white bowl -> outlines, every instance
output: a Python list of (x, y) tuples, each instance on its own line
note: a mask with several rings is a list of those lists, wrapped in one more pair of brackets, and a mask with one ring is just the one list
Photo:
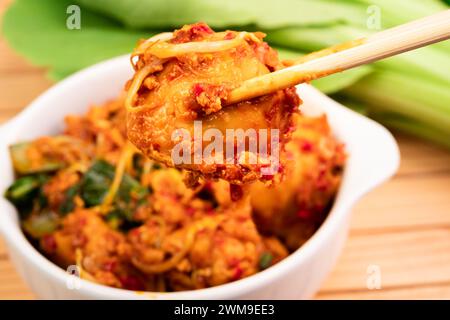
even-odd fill
[[(253, 276), (231, 283), (207, 289), (170, 293), (139, 293), (100, 285), (79, 279), (74, 287), (73, 277), (40, 254), (28, 241), (20, 229), (17, 211), (6, 199), (0, 197), (0, 231), (5, 239), (9, 254), (18, 271), (37, 297), (47, 299), (140, 299), (145, 298), (162, 299), (289, 299), (310, 298), (319, 288), (326, 275), (330, 272), (341, 251), (348, 232), (351, 208), (364, 194), (386, 180), (394, 174), (399, 164), (399, 152), (395, 140), (387, 130), (375, 122), (347, 109), (308, 85), (300, 85), (298, 91), (305, 104), (301, 107), (308, 112), (316, 113), (325, 112), (337, 138), (344, 142), (349, 155), (340, 189), (332, 209), (322, 226), (303, 246), (278, 264)], [(122, 56), (96, 65), (77, 73), (54, 86), (34, 101), (30, 106), (0, 129), (0, 194), (13, 182), (14, 175), (7, 148), (11, 143), (60, 132), (63, 128), (63, 119), (66, 114), (83, 114), (90, 105), (115, 98), (132, 74), (128, 56)]]

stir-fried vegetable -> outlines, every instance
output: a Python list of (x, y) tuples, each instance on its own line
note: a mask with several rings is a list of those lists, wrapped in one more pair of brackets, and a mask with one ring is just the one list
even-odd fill
[[(200, 180), (195, 186), (181, 171), (152, 162), (126, 142), (126, 129), (117, 125), (124, 124), (126, 117), (123, 107), (123, 98), (100, 105), (93, 105), (85, 115), (71, 115), (65, 126), (65, 138), (54, 143), (53, 137), (40, 137), (33, 141), (38, 148), (26, 154), (35, 163), (46, 156), (64, 159), (66, 166), (55, 171), (16, 177), (17, 181), (8, 190), (6, 196), (16, 204), (25, 203), (32, 209), (26, 213), (21, 211), (22, 229), (38, 250), (64, 269), (71, 265), (78, 265), (83, 279), (123, 289), (155, 292), (189, 290), (212, 287), (250, 276), (281, 261), (310, 238), (324, 219), (340, 185), (342, 171), (346, 158), (344, 146), (332, 134), (326, 117), (308, 117), (300, 115), (292, 121), (293, 137), (282, 156), (290, 159), (282, 169), (289, 178), (269, 188), (262, 182), (249, 189), (247, 200), (233, 202), (230, 189), (236, 189), (223, 180)], [(309, 212), (308, 217), (292, 214), (303, 209)], [(280, 193), (285, 200), (280, 203)]]
[(43, 172), (54, 171), (61, 168), (65, 165), (62, 161), (58, 161), (54, 159), (43, 159), (42, 163), (39, 163), (38, 166), (32, 164), (30, 158), (28, 154), (29, 149), (32, 147), (32, 143), (28, 142), (24, 142), (22, 143), (18, 143), (10, 146), (10, 152), (11, 158), (14, 168), (16, 172), (22, 175), (30, 174), (39, 172)]
[[(104, 199), (108, 192), (114, 178), (115, 172), (115, 167), (103, 160), (97, 160), (84, 175), (80, 182), (69, 188), (66, 192), (66, 200), (60, 208), (60, 212), (64, 214), (72, 211), (75, 205), (74, 202), (75, 197), (78, 196), (83, 200), (86, 207), (98, 206), (102, 204)], [(128, 174), (124, 174), (112, 207), (110, 212), (106, 216), (107, 221), (116, 226), (121, 225), (126, 222), (132, 223), (134, 222), (132, 214), (134, 210), (149, 193), (148, 188), (143, 187), (140, 183)]]
[[(97, 160), (84, 174), (79, 182), (69, 187), (65, 192), (65, 199), (56, 213), (47, 207), (47, 200), (43, 193), (43, 188), (51, 176), (43, 174), (33, 174), (20, 177), (5, 191), (5, 197), (16, 206), (23, 219), (23, 226), (27, 233), (34, 238), (39, 238), (55, 230), (59, 224), (60, 214), (64, 215), (74, 210), (75, 206), (75, 197), (79, 196), (87, 208), (101, 205), (104, 198), (108, 192), (115, 174), (115, 167), (103, 160)], [(105, 216), (105, 220), (114, 228), (127, 229), (139, 225), (133, 217), (133, 213), (142, 202), (148, 203), (147, 195), (151, 193), (149, 189), (143, 186), (135, 179), (128, 174), (124, 174), (119, 189), (113, 202)], [(28, 161), (25, 157), (24, 162)]]
[(5, 193), (5, 197), (10, 201), (18, 208), (21, 215), (23, 216), (29, 214), (35, 204), (41, 205), (45, 203), (45, 200), (42, 196), (41, 191), (41, 187), (45, 182), (47, 180), (47, 176), (39, 174), (35, 175), (26, 176), (19, 178), (7, 189)]
[(259, 262), (259, 266), (261, 270), (265, 269), (271, 266), (273, 258), (273, 255), (269, 252), (264, 252), (261, 256)]
[(23, 221), (22, 225), (24, 229), (31, 237), (39, 239), (43, 236), (51, 233), (56, 230), (59, 224), (60, 218), (57, 213), (50, 211), (44, 211), (31, 215)]

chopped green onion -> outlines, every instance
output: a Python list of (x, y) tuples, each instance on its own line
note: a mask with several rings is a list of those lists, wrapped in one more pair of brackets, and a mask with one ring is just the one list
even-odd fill
[(32, 237), (38, 239), (45, 235), (49, 234), (55, 231), (59, 224), (59, 218), (57, 214), (53, 212), (49, 211), (45, 211), (38, 214), (33, 214), (31, 215), (23, 221), (23, 227), (28, 234)]
[(259, 266), (261, 270), (265, 269), (271, 266), (273, 258), (273, 257), (272, 253), (268, 252), (264, 252), (261, 256), (259, 262)]

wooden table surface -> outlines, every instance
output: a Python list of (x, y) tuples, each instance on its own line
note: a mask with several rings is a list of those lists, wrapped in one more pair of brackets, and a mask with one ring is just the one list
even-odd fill
[[(350, 234), (343, 253), (333, 271), (322, 287), (316, 298), (324, 299), (450, 299), (450, 152), (414, 138), (399, 134), (395, 134), (400, 146), (402, 159), (400, 170), (393, 179), (366, 196), (354, 209)], [(45, 76), (45, 70), (33, 67), (9, 48), (4, 39), (0, 38), (0, 123), (7, 121), (52, 84)], [(32, 299), (33, 295), (16, 272), (8, 257), (8, 254), (0, 238), (0, 299)], [(380, 270), (381, 289), (368, 289), (367, 285), (371, 270)], [(4, 9), (10, 0), (0, 0), (0, 16)]]

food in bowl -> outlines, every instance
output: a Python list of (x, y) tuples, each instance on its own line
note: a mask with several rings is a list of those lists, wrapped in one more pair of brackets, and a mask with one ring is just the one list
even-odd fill
[[(168, 166), (182, 168), (206, 178), (222, 178), (236, 185), (241, 185), (257, 180), (272, 180), (276, 174), (265, 174), (264, 170), (269, 166), (271, 156), (276, 153), (275, 137), (281, 148), (289, 139), (294, 114), (298, 113), (300, 100), (294, 87), (287, 88), (253, 99), (233, 104), (227, 105), (230, 92), (246, 80), (278, 70), (284, 67), (277, 54), (263, 39), (265, 35), (260, 32), (251, 33), (231, 31), (215, 32), (207, 25), (202, 22), (191, 25), (187, 25), (172, 33), (163, 33), (140, 43), (131, 55), (135, 73), (127, 86), (127, 97), (125, 101), (128, 117), (128, 136), (131, 142), (147, 156)], [(256, 130), (254, 141), (258, 143), (263, 140), (260, 132), (264, 132), (267, 154), (257, 150), (227, 134), (231, 130)], [(205, 137), (205, 132), (212, 128), (219, 132), (223, 138), (215, 152), (205, 156), (205, 152), (210, 144), (211, 137)], [(173, 136), (178, 129), (178, 138), (189, 144), (188, 151), (182, 150), (183, 161), (174, 160), (175, 146), (180, 142)], [(196, 137), (196, 131), (201, 131), (201, 137), (197, 139), (198, 145), (188, 137)], [(239, 150), (241, 144), (241, 152), (233, 152), (231, 157), (229, 151)], [(203, 157), (195, 159), (199, 153)]]
[(249, 186), (249, 196), (232, 202), (229, 182), (222, 180), (200, 180), (197, 188), (191, 189), (184, 184), (182, 171), (151, 161), (126, 141), (124, 97), (100, 106), (92, 106), (84, 116), (66, 116), (65, 130), (56, 136), (48, 136), (11, 145), (10, 152), (17, 178), (6, 192), (6, 196), (18, 209), (23, 230), (33, 244), (48, 258), (63, 268), (74, 265), (79, 267), (81, 277), (105, 285), (133, 290), (160, 291), (174, 291), (204, 288), (231, 282), (252, 275), (277, 263), (304, 243), (315, 231), (325, 219), (339, 185), (345, 160), (343, 146), (332, 135), (325, 116), (315, 118), (298, 115), (293, 116), (295, 129), (281, 156), (285, 159), (283, 167), (285, 180), (271, 187), (259, 182)]

